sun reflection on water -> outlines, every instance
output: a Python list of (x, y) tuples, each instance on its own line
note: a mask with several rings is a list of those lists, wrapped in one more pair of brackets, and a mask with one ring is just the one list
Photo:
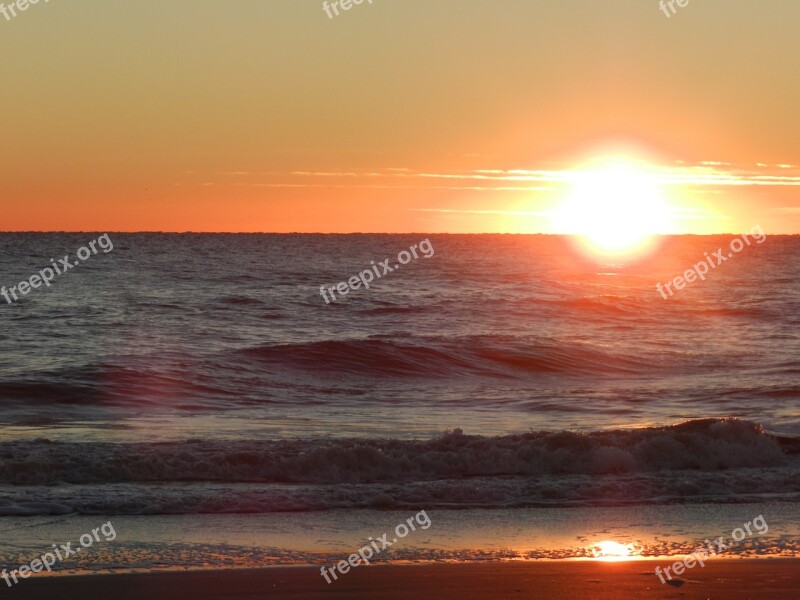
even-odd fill
[(630, 560), (640, 555), (640, 552), (633, 543), (625, 544), (609, 540), (604, 540), (593, 545), (588, 548), (590, 556), (598, 560), (605, 561), (615, 561)]

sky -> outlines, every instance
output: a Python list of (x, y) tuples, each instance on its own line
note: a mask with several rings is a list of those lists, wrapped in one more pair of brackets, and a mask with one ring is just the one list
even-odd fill
[(9, 19), (0, 15), (0, 231), (454, 232), (570, 233), (563, 206), (595, 206), (600, 211), (621, 210), (615, 189), (632, 187), (624, 174), (592, 191), (592, 176), (617, 163), (656, 189), (669, 211), (662, 233), (742, 232), (757, 224), (770, 234), (800, 233), (800, 57), (797, 38), (800, 1), (704, 2), (693, 0), (667, 17), (656, 0), (368, 0), (330, 19), (319, 0), (139, 0), (44, 0)]

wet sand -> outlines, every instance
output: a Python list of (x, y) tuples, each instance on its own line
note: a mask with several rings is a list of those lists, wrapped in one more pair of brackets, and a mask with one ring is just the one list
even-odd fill
[(604, 562), (537, 562), (359, 567), (328, 586), (317, 568), (279, 568), (243, 571), (205, 571), (172, 573), (100, 575), (30, 578), (10, 590), (3, 587), (5, 595), (29, 600), (62, 599), (99, 600), (186, 599), (197, 600), (234, 598), (238, 600), (275, 599), (309, 600), (343, 598), (358, 600), (427, 599), (432, 598), (460, 600), (541, 599), (643, 600), (659, 598), (744, 600), (748, 599), (795, 600), (800, 597), (800, 562), (796, 559), (764, 559), (760, 560), (718, 560), (684, 574), (685, 583), (678, 588), (662, 584), (653, 572), (656, 565), (667, 566), (669, 561)]

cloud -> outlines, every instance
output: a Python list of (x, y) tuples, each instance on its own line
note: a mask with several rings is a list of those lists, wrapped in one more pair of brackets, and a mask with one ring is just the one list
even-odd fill
[[(223, 174), (237, 178), (228, 185), (285, 188), (428, 189), (483, 191), (511, 191), (516, 192), (551, 191), (570, 186), (584, 177), (589, 170), (569, 168), (533, 169), (501, 169), (489, 168), (447, 172), (417, 171), (404, 166), (377, 170), (307, 171), (298, 170), (285, 173), (252, 173), (245, 171), (232, 171)], [(760, 162), (752, 165), (739, 165), (724, 161), (707, 160), (694, 164), (678, 160), (672, 165), (635, 165), (636, 172), (652, 178), (655, 183), (664, 186), (682, 186), (696, 192), (714, 193), (715, 189), (733, 186), (786, 187), (800, 186), (800, 166), (785, 163), (774, 165)], [(262, 178), (262, 181), (241, 181), (244, 174)], [(431, 180), (448, 181), (447, 185), (432, 185)], [(315, 179), (332, 180), (325, 183), (314, 182)], [(269, 176), (272, 181), (263, 181), (263, 176)], [(280, 176), (285, 181), (273, 181)]]
[(539, 212), (529, 211), (494, 210), (453, 209), (432, 208), (411, 208), (412, 211), (426, 212), (447, 213), (472, 214), (491, 215), (533, 216), (538, 217), (549, 217), (553, 214), (549, 211), (543, 211)]

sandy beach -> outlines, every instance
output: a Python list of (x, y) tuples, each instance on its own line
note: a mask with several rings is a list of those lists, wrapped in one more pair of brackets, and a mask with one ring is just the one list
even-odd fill
[(43, 600), (53, 598), (92, 600), (119, 599), (189, 599), (196, 600), (228, 598), (243, 600), (271, 598), (309, 600), (343, 598), (359, 600), (425, 598), (473, 600), (521, 599), (525, 598), (571, 600), (583, 599), (604, 600), (666, 598), (745, 600), (758, 597), (772, 600), (797, 599), (800, 588), (800, 570), (795, 559), (717, 561), (687, 574), (685, 583), (679, 588), (663, 585), (652, 572), (656, 565), (664, 566), (667, 561), (494, 563), (488, 564), (385, 566), (356, 569), (333, 584), (327, 585), (316, 568), (279, 568), (259, 570), (52, 577), (27, 580), (14, 591), (27, 600)]

